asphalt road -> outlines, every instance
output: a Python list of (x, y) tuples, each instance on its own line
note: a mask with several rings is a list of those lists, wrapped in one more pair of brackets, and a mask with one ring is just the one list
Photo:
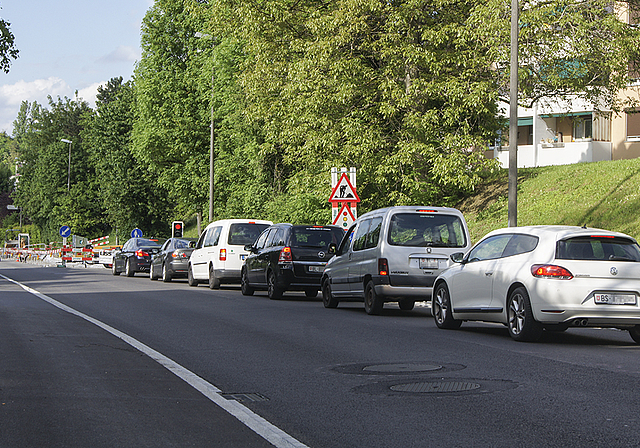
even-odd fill
[(246, 298), (234, 286), (213, 292), (204, 285), (192, 289), (185, 281), (153, 282), (139, 274), (135, 278), (115, 277), (105, 268), (48, 268), (3, 261), (0, 269), (0, 341), (0, 447), (259, 447), (275, 445), (320, 448), (371, 447), (640, 447), (640, 349), (625, 331), (575, 328), (563, 333), (546, 333), (539, 343), (514, 343), (503, 326), (467, 322), (457, 331), (437, 330), (426, 308), (405, 312), (388, 305), (380, 316), (368, 316), (360, 303), (341, 304), (337, 309), (324, 309), (319, 299), (306, 299), (303, 294), (291, 293), (275, 302), (261, 292)]

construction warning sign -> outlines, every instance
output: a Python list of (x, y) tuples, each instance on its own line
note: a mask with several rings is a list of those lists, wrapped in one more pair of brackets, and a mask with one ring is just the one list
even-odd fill
[(348, 203), (344, 203), (340, 209), (339, 209), (338, 213), (333, 216), (333, 225), (341, 226), (345, 231), (356, 219), (352, 210)]
[(335, 186), (334, 186), (329, 199), (329, 202), (334, 203), (361, 202), (357, 194), (355, 189), (351, 183), (347, 174), (348, 173), (342, 173), (341, 177)]

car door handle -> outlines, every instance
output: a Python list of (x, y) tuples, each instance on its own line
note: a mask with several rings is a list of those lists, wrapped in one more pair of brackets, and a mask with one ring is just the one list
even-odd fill
[(493, 275), (494, 272), (492, 271), (487, 271), (486, 273), (485, 271), (485, 276), (489, 277)]

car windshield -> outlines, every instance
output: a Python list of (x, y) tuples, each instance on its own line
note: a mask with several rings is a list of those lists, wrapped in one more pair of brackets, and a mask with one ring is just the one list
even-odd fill
[(292, 247), (327, 249), (330, 243), (339, 244), (344, 235), (344, 231), (342, 229), (335, 227), (323, 227), (307, 226), (305, 227), (293, 227), (292, 233), (291, 244)]
[(270, 226), (268, 224), (248, 223), (235, 223), (230, 225), (228, 241), (228, 244), (233, 245), (245, 245), (254, 243), (263, 230), (264, 230)]
[(556, 251), (556, 258), (560, 259), (579, 260), (627, 261), (636, 262), (640, 261), (640, 248), (637, 243), (630, 239), (621, 237), (602, 236), (594, 235), (595, 236), (580, 237), (572, 238), (558, 241)]
[(397, 246), (422, 247), (430, 246), (437, 247), (457, 247), (461, 248), (466, 246), (466, 237), (463, 229), (463, 225), (459, 217), (455, 215), (435, 213), (399, 213), (392, 216), (389, 231), (388, 240), (389, 244)]

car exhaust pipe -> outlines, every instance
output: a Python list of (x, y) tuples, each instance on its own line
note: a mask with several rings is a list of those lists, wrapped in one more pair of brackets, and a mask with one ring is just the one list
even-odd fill
[(584, 318), (582, 319), (575, 319), (573, 323), (575, 327), (576, 326), (587, 326), (588, 324), (588, 319)]

